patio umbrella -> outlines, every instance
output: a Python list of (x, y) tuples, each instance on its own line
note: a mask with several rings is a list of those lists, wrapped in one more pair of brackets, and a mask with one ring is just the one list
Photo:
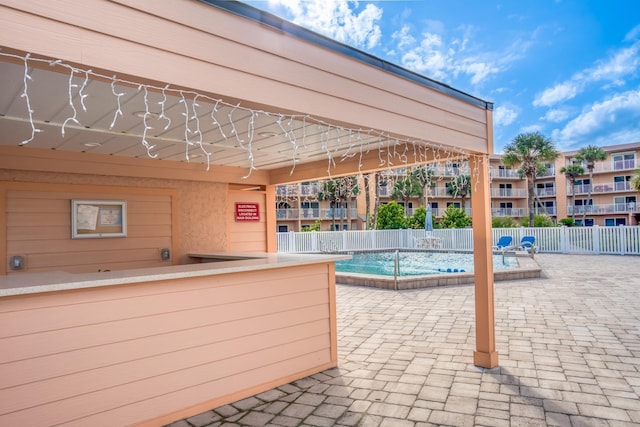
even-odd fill
[(429, 232), (433, 230), (433, 226), (432, 209), (430, 205), (428, 205), (426, 209), (425, 226), (425, 230)]

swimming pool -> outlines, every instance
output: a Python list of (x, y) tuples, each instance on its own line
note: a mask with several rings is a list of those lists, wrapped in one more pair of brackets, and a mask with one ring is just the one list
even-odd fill
[[(412, 276), (454, 273), (469, 273), (474, 271), (473, 253), (441, 252), (411, 252), (397, 251), (399, 271), (397, 276)], [(357, 273), (378, 275), (394, 277), (396, 251), (386, 251), (382, 252), (371, 252), (351, 253), (353, 259), (336, 261), (336, 273)], [(493, 260), (494, 270), (512, 269), (518, 267), (518, 261), (514, 258), (505, 258), (501, 255), (493, 254)]]

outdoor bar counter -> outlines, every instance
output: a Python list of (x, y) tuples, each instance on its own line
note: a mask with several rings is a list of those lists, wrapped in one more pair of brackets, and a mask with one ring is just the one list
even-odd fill
[(337, 365), (334, 261), (349, 257), (340, 255), (293, 255), (269, 253), (192, 253), (193, 264), (82, 274), (58, 272), (13, 274), (0, 277), (0, 425), (163, 425), (272, 388)]

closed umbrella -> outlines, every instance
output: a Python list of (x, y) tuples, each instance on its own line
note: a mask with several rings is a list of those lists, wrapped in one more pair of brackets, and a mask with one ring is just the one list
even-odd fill
[(425, 230), (431, 232), (433, 229), (433, 225), (432, 210), (430, 205), (428, 205), (426, 209), (425, 226)]

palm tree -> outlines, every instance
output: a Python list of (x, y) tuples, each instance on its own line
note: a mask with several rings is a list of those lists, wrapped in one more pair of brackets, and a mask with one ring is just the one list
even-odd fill
[(411, 173), (412, 177), (417, 180), (422, 188), (422, 192), (424, 207), (427, 208), (428, 204), (428, 196), (431, 185), (433, 178), (435, 172), (433, 168), (423, 165), (414, 169)]
[[(347, 211), (347, 220), (349, 229), (351, 229), (352, 216), (351, 215), (351, 204), (352, 198), (360, 193), (360, 189), (357, 181), (357, 177), (352, 176), (336, 178), (323, 181), (317, 197), (321, 201), (328, 200), (332, 209), (332, 224), (333, 230), (336, 230), (336, 209), (341, 206), (343, 201), (345, 202)], [(344, 222), (343, 209), (340, 209), (340, 220), (342, 224)], [(341, 224), (341, 230), (343, 228)]]
[(360, 193), (360, 188), (358, 184), (357, 176), (348, 176), (340, 179), (341, 185), (341, 193), (342, 197), (345, 201), (345, 205), (347, 210), (347, 219), (348, 229), (351, 230), (352, 228), (352, 204), (353, 198), (358, 196)]
[(572, 210), (572, 218), (575, 219), (575, 182), (577, 177), (582, 175), (586, 172), (583, 167), (577, 164), (572, 164), (562, 167), (560, 170), (561, 173), (566, 174), (565, 175), (571, 184), (572, 192), (572, 203), (574, 207), (574, 210)]
[(533, 228), (534, 222), (534, 216), (535, 184), (536, 174), (544, 170), (545, 168), (542, 162), (555, 160), (559, 155), (552, 141), (538, 132), (522, 133), (516, 136), (504, 149), (503, 163), (507, 166), (513, 166), (520, 165), (519, 175), (527, 179), (528, 193), (529, 226)]
[[(601, 148), (594, 145), (589, 145), (580, 149), (575, 157), (576, 160), (586, 163), (586, 167), (589, 172), (589, 182), (590, 182), (587, 200), (588, 205), (590, 203), (593, 184), (593, 172), (596, 162), (606, 160), (608, 154)], [(584, 226), (587, 212), (585, 208), (583, 212), (582, 223)]]
[(640, 169), (636, 169), (631, 179), (631, 186), (638, 191), (640, 191)]
[(390, 196), (392, 200), (403, 200), (405, 208), (405, 213), (406, 215), (409, 203), (409, 199), (413, 197), (422, 197), (423, 193), (422, 187), (418, 181), (410, 174), (405, 178), (401, 179), (396, 182), (393, 188), (393, 190)]
[(321, 187), (318, 192), (317, 198), (321, 201), (328, 200), (330, 204), (331, 211), (332, 217), (332, 229), (336, 231), (336, 210), (335, 208), (340, 199), (338, 189), (339, 185), (337, 179), (332, 179), (323, 181)]
[(369, 231), (370, 225), (370, 213), (371, 203), (370, 190), (370, 186), (371, 174), (363, 174), (363, 181), (365, 196), (365, 229)]
[(465, 212), (465, 202), (466, 198), (469, 194), (471, 189), (471, 179), (470, 175), (459, 175), (452, 178), (450, 182), (446, 183), (447, 192), (451, 195), (454, 199), (459, 197), (461, 200), (461, 209)]

